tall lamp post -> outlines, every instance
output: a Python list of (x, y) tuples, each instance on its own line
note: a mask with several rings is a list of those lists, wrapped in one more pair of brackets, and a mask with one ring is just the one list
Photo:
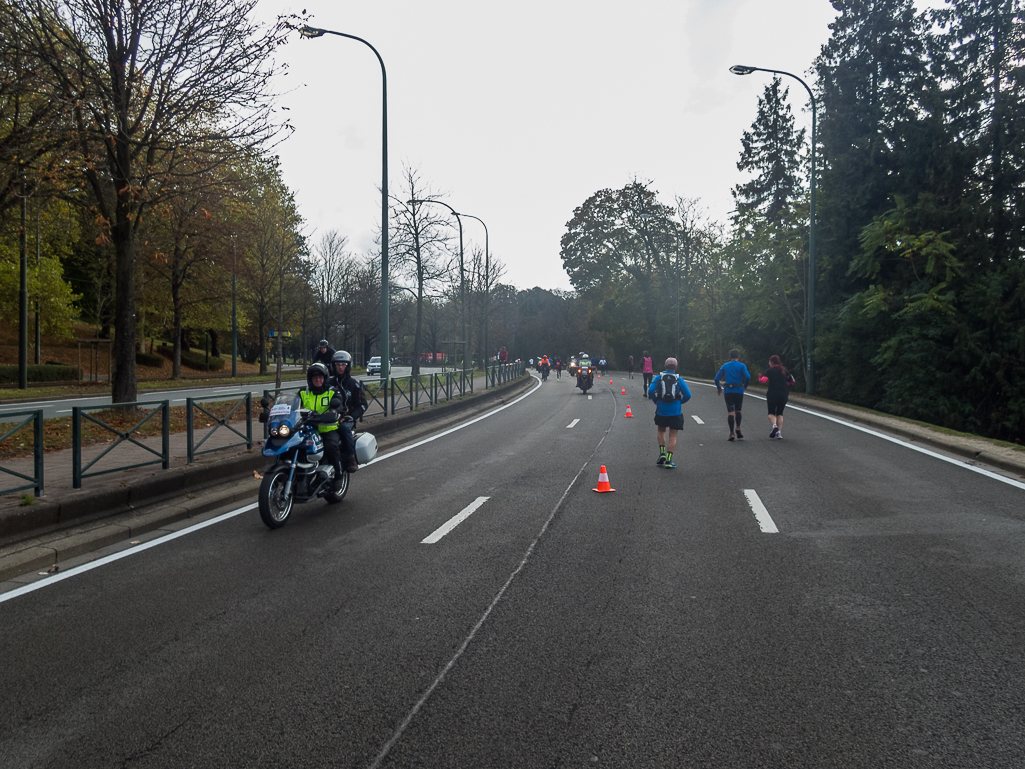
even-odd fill
[(814, 394), (813, 363), (814, 329), (815, 245), (816, 189), (816, 118), (817, 110), (815, 97), (811, 89), (803, 79), (791, 73), (779, 70), (741, 65), (730, 66), (730, 72), (737, 75), (746, 75), (759, 71), (788, 76), (798, 81), (807, 91), (810, 97), (812, 112), (810, 194), (809, 262), (808, 267), (808, 304), (806, 328), (806, 368), (807, 394)]
[(238, 343), (237, 320), (236, 286), (237, 266), (237, 254), (236, 237), (233, 233), (231, 237), (233, 249), (232, 295), (232, 378), (237, 378), (237, 363)]
[(382, 231), (381, 302), (380, 328), (381, 336), (381, 379), (386, 381), (390, 374), (390, 330), (389, 307), (389, 282), (388, 273), (389, 265), (388, 242), (388, 157), (387, 104), (387, 81), (385, 65), (380, 54), (372, 44), (360, 37), (340, 32), (306, 26), (300, 29), (301, 36), (307, 38), (316, 38), (328, 34), (355, 40), (362, 43), (371, 49), (377, 57), (382, 70), (382, 177), (381, 190), (382, 210), (381, 233)]
[(466, 294), (464, 260), (463, 233), (461, 218), (461, 214), (448, 204), (440, 200), (426, 199), (422, 200), (412, 199), (406, 202), (410, 205), (432, 203), (445, 206), (457, 219), (459, 230), (459, 253), (461, 288), (461, 311), (463, 360), (462, 367), (465, 371), (467, 349), (466, 302), (465, 303)]
[(487, 370), (487, 366), (490, 359), (490, 354), (488, 328), (490, 304), (489, 300), (490, 286), (489, 239), (488, 229), (485, 223), (478, 217), (464, 213), (460, 215), (477, 220), (484, 227), (485, 233), (485, 290), (484, 313), (484, 352), (485, 388), (487, 388), (488, 383)]

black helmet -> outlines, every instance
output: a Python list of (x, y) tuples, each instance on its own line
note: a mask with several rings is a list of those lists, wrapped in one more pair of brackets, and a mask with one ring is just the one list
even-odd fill
[(338, 350), (332, 357), (332, 367), (336, 370), (333, 372), (337, 374), (337, 364), (345, 364), (347, 367), (346, 373), (350, 372), (353, 360), (351, 354), (343, 350)]
[(306, 377), (308, 386), (312, 391), (314, 388), (312, 381), (312, 376), (315, 374), (319, 374), (324, 377), (324, 385), (320, 386), (323, 388), (326, 384), (330, 376), (326, 366), (322, 363), (318, 362), (310, 365), (307, 370)]

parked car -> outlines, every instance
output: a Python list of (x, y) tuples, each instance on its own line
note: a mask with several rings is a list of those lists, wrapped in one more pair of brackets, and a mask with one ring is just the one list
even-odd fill
[(381, 365), (381, 356), (372, 356), (368, 363), (366, 371), (368, 375), (380, 375), (382, 366)]

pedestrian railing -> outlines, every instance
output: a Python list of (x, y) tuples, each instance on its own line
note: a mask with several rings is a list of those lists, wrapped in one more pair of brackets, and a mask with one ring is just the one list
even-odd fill
[(33, 489), (36, 497), (42, 496), (44, 487), (43, 436), (43, 410), (5, 413), (4, 418), (23, 419), (19, 423), (0, 436), (0, 444), (13, 437), (28, 425), (32, 424), (33, 448), (33, 475), (30, 476), (12, 469), (0, 466), (0, 472), (29, 482), (12, 488), (0, 490), (4, 494), (13, 493)]
[[(72, 412), (72, 462), (73, 488), (80, 489), (84, 478), (159, 464), (167, 470), (171, 461), (169, 443), (171, 412), (169, 400), (86, 407), (73, 407)], [(248, 392), (186, 399), (187, 461), (192, 464), (196, 457), (208, 453), (241, 446), (251, 449), (253, 445), (252, 397)], [(360, 381), (360, 387), (368, 403), (367, 416), (395, 414), (399, 411), (412, 411), (427, 403), (435, 404), (474, 392), (474, 372), (470, 370), (456, 370), (441, 373), (376, 381)], [(9, 493), (35, 488), (37, 497), (43, 493), (43, 411), (27, 411), (4, 415), (25, 419), (0, 437), (0, 444), (31, 423), (34, 430), (35, 473), (32, 477), (1, 466), (0, 470), (30, 483), (2, 492)], [(83, 425), (94, 425), (109, 436), (110, 445), (83, 465)], [(111, 467), (109, 461), (100, 468), (97, 464), (123, 443), (132, 444), (155, 458)], [(484, 372), (492, 387), (510, 381), (526, 372), (523, 364), (495, 365)], [(160, 451), (141, 440), (146, 432), (154, 438), (153, 421), (160, 415)], [(230, 444), (202, 448), (219, 430), (222, 437), (230, 433), (241, 439)], [(196, 422), (197, 412), (213, 420), (215, 424), (201, 437), (197, 436)], [(302, 386), (263, 391), (264, 396), (272, 401), (277, 394), (298, 392)], [(214, 411), (201, 404), (228, 403), (234, 404), (222, 415), (224, 408)], [(239, 424), (243, 407), (245, 415), (245, 432)], [(263, 423), (263, 438), (269, 437), (269, 424)]]
[[(188, 398), (186, 402), (187, 438), (187, 460), (190, 464), (194, 462), (195, 456), (245, 445), (247, 449), (252, 449), (253, 442), (252, 431), (252, 409), (251, 392), (213, 396), (204, 399)], [(241, 441), (201, 450), (199, 448), (221, 428), (238, 436)], [(194, 415), (197, 410), (216, 422), (198, 443), (195, 440), (195, 422)], [(225, 415), (219, 416), (206, 409), (201, 403), (229, 403), (234, 399), (235, 403)], [(244, 406), (245, 419), (245, 435), (230, 423), (237, 410)]]
[[(126, 403), (88, 407), (72, 407), (72, 418), (73, 488), (80, 489), (84, 478), (125, 470), (160, 464), (164, 470), (169, 469), (170, 455), (169, 445), (170, 411), (169, 400), (159, 401)], [(83, 467), (82, 450), (82, 420), (97, 426), (117, 437), (108, 447)], [(149, 454), (154, 455), (156, 459), (92, 471), (88, 471), (116, 448), (127, 441)], [(161, 417), (161, 451), (157, 451), (134, 437), (158, 413)], [(153, 408), (127, 430), (93, 416), (93, 412), (108, 412), (108, 420), (120, 416), (119, 422), (126, 423), (138, 416), (139, 412), (149, 407)]]

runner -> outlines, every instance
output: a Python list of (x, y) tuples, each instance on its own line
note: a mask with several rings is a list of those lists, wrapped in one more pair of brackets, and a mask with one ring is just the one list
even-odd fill
[(644, 392), (647, 393), (652, 382), (653, 374), (653, 367), (651, 358), (649, 353), (646, 349), (643, 353), (642, 364), (642, 372), (644, 379)]
[(769, 358), (770, 368), (758, 380), (763, 384), (768, 383), (767, 400), (769, 420), (772, 426), (769, 434), (770, 438), (782, 439), (783, 411), (788, 401), (789, 389), (796, 384), (794, 378), (781, 363), (779, 356), (773, 355)]
[[(683, 429), (684, 423), (682, 412), (682, 404), (691, 398), (691, 393), (685, 382), (676, 374), (677, 360), (671, 356), (665, 360), (665, 370), (651, 383), (647, 396), (656, 403), (656, 413), (654, 419), (657, 429), (657, 440), (659, 447), (659, 455), (656, 465), (671, 468), (677, 467), (672, 458), (676, 447), (678, 431)], [(669, 433), (667, 441), (666, 433), (667, 429)]]
[(739, 361), (740, 355), (738, 350), (732, 348), (729, 352), (730, 360), (721, 367), (715, 376), (717, 394), (723, 396), (728, 410), (728, 422), (730, 431), (728, 441), (744, 438), (740, 428), (742, 417), (742, 405), (745, 388), (750, 383), (750, 376), (746, 365)]
[(634, 368), (634, 359), (632, 355), (628, 357), (627, 370), (629, 380), (634, 378), (633, 374)]

